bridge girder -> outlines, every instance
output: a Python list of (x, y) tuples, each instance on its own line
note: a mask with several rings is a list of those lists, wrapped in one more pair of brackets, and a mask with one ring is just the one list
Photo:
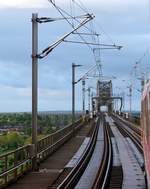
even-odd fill
[(120, 111), (122, 108), (122, 97), (114, 97), (113, 94), (112, 86), (112, 82), (111, 80), (109, 81), (98, 81), (97, 84), (97, 96), (93, 97), (92, 102), (94, 102), (95, 106), (95, 108), (96, 112), (100, 112), (102, 106), (106, 106), (108, 107), (108, 111), (111, 112), (113, 111), (113, 102), (116, 98), (117, 99), (121, 101)]

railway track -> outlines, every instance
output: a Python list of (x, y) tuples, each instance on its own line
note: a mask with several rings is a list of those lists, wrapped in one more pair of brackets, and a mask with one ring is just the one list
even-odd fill
[[(138, 162), (137, 161), (130, 149), (128, 139), (129, 137), (133, 141), (135, 145), (141, 154), (143, 154), (143, 151), (140, 139), (141, 139), (141, 131), (127, 122), (123, 120), (117, 116), (112, 115), (112, 118), (106, 114), (108, 120), (104, 119), (104, 116), (98, 117), (93, 129), (89, 132), (93, 134), (89, 137), (89, 141), (78, 162), (73, 168), (64, 168), (61, 173), (57, 178), (53, 184), (46, 189), (68, 189), (72, 188), (79, 189), (83, 188), (90, 189), (121, 189), (125, 179), (126, 181), (127, 179), (123, 177), (129, 172), (133, 170), (132, 174), (134, 174), (133, 179), (135, 183), (138, 188), (145, 188), (145, 182), (143, 170), (143, 165)], [(100, 153), (102, 157), (99, 160), (99, 166), (97, 166), (97, 170), (95, 171), (94, 175), (90, 175), (86, 174), (85, 173), (89, 166), (90, 168), (90, 172), (94, 171), (90, 166), (90, 163), (95, 164), (90, 162), (94, 159), (94, 154), (97, 158)], [(123, 158), (122, 151), (126, 150), (128, 154), (125, 154), (127, 158)], [(82, 184), (85, 184), (85, 180), (89, 186), (87, 187), (81, 187)], [(93, 182), (89, 183), (88, 182), (91, 178), (89, 177), (93, 177)], [(131, 166), (128, 171), (126, 166)], [(132, 189), (132, 187), (125, 187), (129, 189)], [(99, 154), (100, 149), (100, 145), (102, 149)], [(82, 177), (84, 178), (82, 182)], [(132, 163), (130, 160), (131, 157)], [(124, 162), (127, 161), (127, 164)], [(85, 177), (82, 176), (85, 174)], [(43, 178), (45, 179), (45, 175)], [(128, 183), (128, 181), (125, 182)], [(132, 183), (132, 181), (129, 182)]]
[(127, 121), (119, 116), (117, 115), (113, 116), (116, 118), (121, 122), (123, 123), (121, 124), (127, 125), (128, 128), (132, 130), (133, 133), (134, 131), (134, 136), (135, 134), (140, 141), (141, 136), (141, 132), (142, 132), (140, 127), (139, 127), (132, 123), (128, 121)]
[(131, 138), (131, 139), (135, 144), (140, 152), (141, 153), (143, 154), (143, 150), (141, 142), (141, 133), (140, 129), (135, 127), (136, 126), (132, 126), (127, 122), (121, 119), (117, 116), (117, 117), (113, 115), (114, 116), (112, 116), (116, 123), (118, 128), (123, 135), (123, 136)]
[[(109, 182), (109, 178), (111, 169), (112, 159), (112, 152), (111, 141), (109, 135), (109, 131), (107, 127), (105, 125), (104, 118), (100, 119), (99, 117), (97, 120), (96, 126), (89, 143), (86, 149), (82, 155), (82, 156), (76, 165), (70, 172), (63, 180), (62, 182), (60, 178), (61, 183), (59, 185), (59, 180), (47, 189), (65, 189), (76, 188), (74, 189), (82, 188), (82, 184), (86, 184), (86, 188), (90, 188), (95, 189), (101, 188), (103, 189), (107, 187)], [(97, 167), (95, 171), (94, 172), (95, 175), (90, 175), (89, 179), (88, 166), (91, 173), (91, 166), (95, 166), (96, 168), (95, 161), (95, 155), (97, 159), (97, 157), (100, 153), (101, 158), (100, 156)], [(87, 180), (94, 179), (89, 182), (90, 183), (84, 181), (84, 180), (89, 181)], [(67, 170), (68, 169), (64, 169), (64, 175)], [(101, 154), (99, 148), (102, 147), (101, 152), (102, 152)]]
[[(130, 126), (129, 129), (125, 128), (122, 124), (122, 122), (117, 120), (113, 118), (110, 122), (105, 124), (105, 144), (108, 147), (104, 149), (104, 155), (102, 163), (93, 186), (92, 189), (96, 189), (100, 188), (105, 189), (117, 189), (126, 188), (130, 189), (135, 188), (146, 188), (145, 180), (143, 171), (140, 163), (136, 158), (134, 152), (131, 150), (130, 145), (128, 142), (129, 138), (132, 140), (142, 154), (142, 147), (140, 141), (140, 135), (137, 131), (136, 129), (131, 130)], [(137, 135), (134, 134), (136, 131)], [(123, 152), (125, 151), (126, 153)]]
[[(106, 121), (105, 123), (104, 118), (102, 115), (102, 119), (98, 118), (95, 129), (88, 145), (78, 163), (65, 178), (58, 186), (58, 181), (48, 188), (49, 189), (68, 189), (72, 188), (79, 189), (86, 185), (86, 188), (99, 189), (99, 188), (104, 189), (108, 187), (109, 183), (112, 165), (112, 149), (111, 140), (108, 127), (106, 127)], [(95, 165), (95, 155), (97, 159), (97, 156), (99, 155), (103, 157), (99, 158), (98, 165)], [(90, 166), (97, 166), (96, 170), (95, 170)], [(93, 175), (89, 176), (89, 172), (92, 172)], [(101, 152), (103, 153), (100, 153), (100, 146), (102, 147)], [(67, 170), (65, 168), (64, 170), (64, 175)], [(92, 170), (90, 169), (94, 170), (95, 171), (91, 171)], [(87, 181), (90, 180), (89, 182)], [(88, 170), (89, 167), (89, 171)]]
[[(74, 188), (84, 171), (91, 157), (96, 143), (96, 139), (97, 137), (99, 124), (100, 120), (98, 118), (94, 131), (86, 149), (82, 155), (82, 156), (79, 161), (75, 166), (65, 178), (60, 184), (58, 182), (53, 184), (53, 185), (48, 188), (49, 189), (55, 189), (53, 188), (62, 189), (67, 189)], [(64, 174), (66, 170), (67, 169), (64, 169)]]
[[(35, 172), (27, 172), (29, 173), (23, 175), (18, 181), (10, 184), (7, 188), (16, 189), (29, 189), (27, 188), (45, 189), (52, 185), (54, 181), (58, 178), (65, 166), (79, 149), (84, 141), (86, 139), (90, 138), (92, 134), (95, 127), (94, 120), (91, 120), (90, 122), (82, 124), (79, 129), (79, 123), (77, 126), (78, 129), (73, 137), (70, 136), (70, 137), (67, 141), (60, 144), (60, 140), (57, 139), (63, 138), (63, 142), (66, 134), (68, 137), (68, 133), (72, 134), (70, 130), (72, 131), (72, 125), (69, 131), (68, 128), (65, 129), (65, 132), (61, 133), (63, 132), (55, 133), (58, 134), (54, 136), (52, 142), (55, 143), (58, 141), (60, 147), (56, 149), (54, 145), (50, 149), (50, 145), (49, 149), (45, 148), (46, 152), (44, 154), (44, 158), (47, 154), (47, 151), (51, 153), (47, 159), (40, 164), (39, 171)], [(44, 138), (44, 142), (42, 139), (42, 142), (40, 146), (44, 145), (48, 145), (49, 139), (48, 141), (46, 137), (46, 142)], [(64, 174), (63, 180), (70, 171), (68, 168)], [(59, 137), (55, 137), (59, 135)]]
[(97, 176), (93, 185), (92, 189), (100, 189), (98, 188), (104, 189), (108, 188), (108, 185), (110, 181), (110, 176), (112, 168), (112, 148), (110, 136), (108, 127), (106, 127), (106, 123), (104, 122), (105, 123), (104, 126), (105, 126), (104, 129), (104, 149), (102, 162), (98, 172)]
[[(132, 127), (122, 120), (115, 116), (112, 116), (113, 123), (109, 122), (109, 124), (111, 128), (111, 134), (114, 139), (116, 141), (119, 153), (119, 157), (121, 161), (122, 171), (122, 188), (146, 188), (145, 179), (143, 169), (144, 164), (143, 151), (142, 146), (140, 141), (141, 135), (139, 131), (141, 130), (137, 129), (133, 128)], [(137, 176), (141, 175), (141, 177)], [(110, 178), (110, 182), (111, 184), (111, 180)], [(112, 188), (112, 186), (108, 188)], [(136, 181), (141, 181), (139, 182)], [(116, 188), (115, 186), (114, 189)]]
[[(64, 176), (62, 181), (60, 178), (61, 183), (58, 182), (49, 187), (48, 189), (68, 189), (72, 188), (77, 189), (83, 188), (92, 189), (121, 189), (123, 185), (129, 184), (128, 185), (132, 183), (131, 178), (128, 179), (123, 176), (127, 174), (127, 165), (129, 163), (129, 171), (133, 170), (132, 175), (133, 173), (133, 182), (135, 179), (135, 185), (139, 186), (138, 188), (144, 188), (145, 184), (144, 173), (142, 176), (142, 171), (140, 166), (136, 161), (132, 151), (128, 145), (127, 147), (127, 138), (131, 139), (137, 147), (141, 154), (142, 152), (142, 147), (140, 141), (140, 133), (137, 129), (133, 129), (133, 131), (129, 125), (129, 129), (124, 124), (120, 119), (113, 116), (114, 124), (106, 122), (102, 115), (102, 119), (98, 118), (95, 129), (93, 133), (89, 143), (77, 164), (71, 171), (69, 169), (69, 174), (65, 175), (68, 169), (64, 169)], [(94, 153), (97, 157), (99, 149), (98, 144), (101, 140), (101, 147), (103, 143), (102, 152), (102, 156), (96, 171), (93, 171), (92, 166), (94, 158)], [(127, 151), (126, 155), (127, 159), (122, 159), (124, 158), (122, 154), (122, 149)], [(130, 161), (130, 157), (132, 157), (133, 162)], [(103, 132), (103, 136), (99, 134)], [(131, 189), (133, 187), (125, 187)], [(142, 184), (140, 185), (140, 179)], [(91, 172), (91, 175), (88, 173)], [(127, 160), (127, 164), (125, 163)], [(91, 179), (93, 176), (93, 180)]]

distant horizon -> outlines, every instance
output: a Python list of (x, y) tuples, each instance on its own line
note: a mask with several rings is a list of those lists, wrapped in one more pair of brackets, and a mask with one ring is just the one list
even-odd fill
[[(44, 111), (38, 111), (38, 113), (64, 113), (64, 112), (68, 113), (72, 113), (72, 110), (48, 110)], [(18, 111), (6, 112), (1, 112), (0, 110), (0, 114), (6, 113), (10, 114), (9, 113), (11, 114), (16, 113), (32, 113), (32, 111), (22, 111), (18, 112), (20, 111), (16, 112)], [(140, 112), (140, 110), (133, 110), (132, 113), (136, 112)], [(81, 112), (82, 114), (82, 110), (77, 110), (74, 112), (79, 112), (80, 113)], [(128, 110), (124, 110), (121, 112), (131, 112)]]
[[(45, 112), (72, 112), (72, 110), (48, 110), (44, 111), (38, 111), (38, 113)], [(32, 113), (32, 111), (14, 111), (8, 112), (10, 111), (6, 112), (1, 112), (0, 110), (0, 114), (3, 113)], [(76, 110), (76, 112), (82, 112), (82, 110)]]

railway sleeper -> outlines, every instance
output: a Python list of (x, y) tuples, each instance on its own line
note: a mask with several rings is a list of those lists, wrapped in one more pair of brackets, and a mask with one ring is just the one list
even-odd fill
[(110, 180), (109, 187), (107, 188), (112, 189), (121, 189), (122, 188), (123, 174), (122, 166), (113, 166), (111, 172), (110, 176)]

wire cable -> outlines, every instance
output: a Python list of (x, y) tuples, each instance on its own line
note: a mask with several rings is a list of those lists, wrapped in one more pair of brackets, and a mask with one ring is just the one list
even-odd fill
[[(72, 0), (70, 0), (70, 13), (73, 18), (73, 14), (75, 16), (73, 12), (74, 9), (72, 4)], [(72, 19), (72, 24), (74, 28), (74, 19)]]
[[(48, 0), (49, 2), (53, 4), (53, 5), (60, 14), (74, 30), (75, 26), (75, 22), (76, 23), (82, 24), (81, 23), (75, 16), (75, 5), (79, 8), (85, 13), (88, 15), (90, 15), (88, 10), (84, 5), (81, 0), (78, 0), (78, 2), (75, 0), (70, 0), (70, 14), (60, 7), (56, 5), (55, 1), (53, 0)], [(87, 41), (83, 36), (82, 34), (78, 33), (76, 33), (81, 39), (88, 47), (92, 52), (93, 53), (96, 64), (96, 70), (98, 71), (99, 75), (99, 80), (103, 75), (102, 70), (101, 57), (100, 48), (94, 49), (91, 45), (87, 43)], [(85, 28), (93, 34), (95, 35), (91, 35), (93, 43), (98, 44), (100, 44), (99, 36), (96, 36), (96, 30), (95, 30), (93, 21), (92, 21), (89, 23), (90, 27), (83, 25), (84, 29)], [(104, 30), (99, 24), (97, 24), (104, 35), (106, 35), (109, 40), (110, 40), (112, 44), (115, 44), (112, 39)], [(73, 19), (68, 19), (68, 16)], [(67, 18), (66, 16), (67, 14)], [(115, 48), (115, 45), (114, 46)], [(95, 73), (96, 75), (96, 72)]]
[[(78, 7), (86, 13), (90, 12), (88, 10), (84, 5), (81, 0), (77, 0), (81, 3), (79, 5), (79, 2), (78, 4), (76, 0), (72, 0)], [(107, 33), (99, 23), (95, 22), (96, 24), (103, 33), (106, 37), (107, 35), (107, 37), (111, 42), (112, 43), (114, 44), (114, 42), (110, 35)], [(149, 1), (150, 3), (150, 0)]]
[[(80, 0), (78, 0), (80, 2), (78, 3), (76, 0), (72, 0), (73, 3), (75, 3), (83, 12), (88, 13), (89, 12), (88, 10)], [(79, 4), (79, 3), (81, 3)]]
[(150, 45), (145, 51), (143, 55), (141, 56), (137, 62), (140, 63), (141, 63), (146, 56), (149, 52), (150, 50)]
[[(47, 0), (51, 3), (52, 3), (55, 8), (56, 8), (63, 18), (65, 18), (67, 17), (63, 14), (65, 14), (73, 19), (78, 23), (79, 23), (81, 22), (77, 19), (73, 17), (67, 12), (63, 9), (61, 8), (50, 0)], [(86, 26), (82, 26), (85, 28), (91, 32), (92, 32), (91, 29)], [(72, 26), (72, 24), (66, 20), (71, 26)], [(88, 15), (90, 15), (89, 12)]]
[[(75, 20), (79, 23), (82, 23), (80, 21), (73, 17), (71, 16), (73, 15), (71, 15), (61, 8), (59, 7), (54, 3), (50, 0), (49, 0), (61, 15), (68, 23), (74, 30), (74, 25), (68, 20), (64, 14), (65, 14)], [(86, 43), (88, 42), (86, 41), (82, 35), (80, 34), (78, 34), (82, 41)], [(93, 48), (88, 44), (87, 44), (88, 48), (92, 51), (93, 51)], [(90, 29), (86, 26), (84, 24), (83, 28), (84, 27), (90, 31), (91, 33), (91, 29)]]

